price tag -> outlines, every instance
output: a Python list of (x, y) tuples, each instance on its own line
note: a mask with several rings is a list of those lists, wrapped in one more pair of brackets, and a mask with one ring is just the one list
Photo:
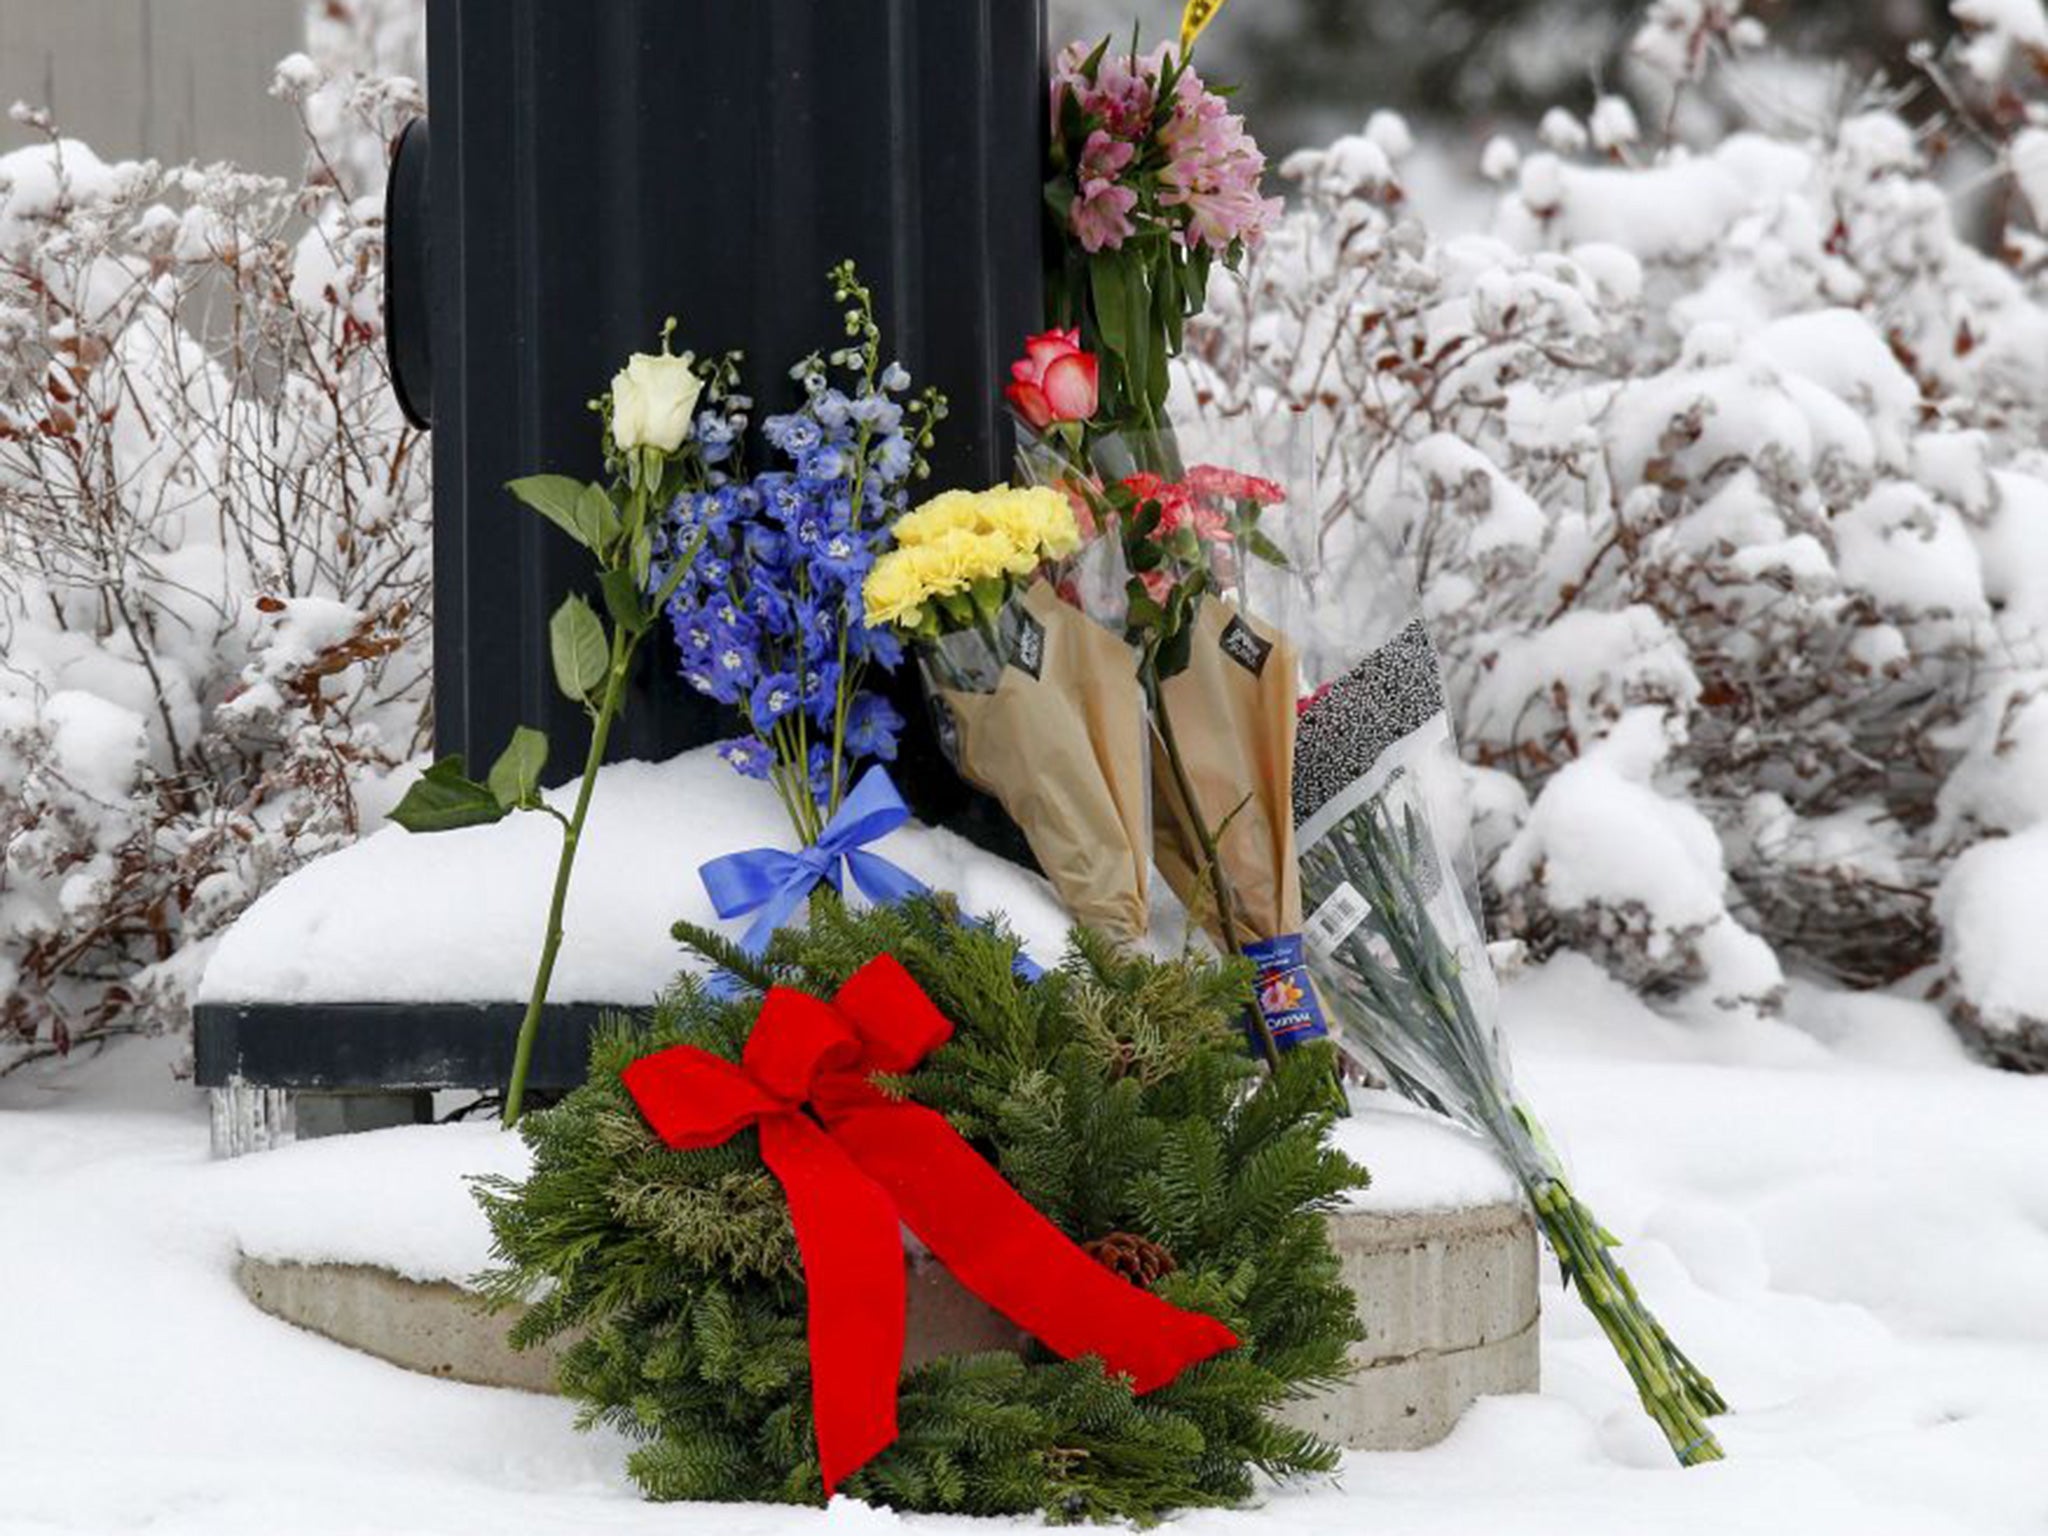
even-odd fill
[(1365, 919), (1371, 911), (1369, 902), (1350, 882), (1342, 882), (1317, 908), (1304, 925), (1304, 937), (1311, 950), (1322, 956), (1330, 955)]

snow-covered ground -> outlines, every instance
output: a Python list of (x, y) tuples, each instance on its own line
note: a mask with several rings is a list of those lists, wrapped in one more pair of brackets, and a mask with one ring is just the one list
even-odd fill
[[(1547, 1293), (1543, 1394), (1483, 1402), (1445, 1444), (1417, 1455), (1352, 1455), (1338, 1485), (1274, 1492), (1256, 1512), (1196, 1514), (1179, 1523), (1192, 1536), (1260, 1536), (1260, 1532), (1489, 1533), (1998, 1536), (2048, 1527), (2048, 1131), (2048, 1080), (2003, 1076), (1964, 1062), (1929, 1008), (1796, 988), (1787, 1025), (1732, 1024), (1708, 1033), (1659, 1020), (1581, 961), (1564, 959), (1511, 984), (1507, 1001), (1522, 1077), (1605, 1220), (1632, 1239), (1626, 1258), (1652, 1303), (1740, 1409), (1722, 1425), (1729, 1461), (1681, 1473), (1631, 1403), (1624, 1376), (1575, 1303)], [(618, 1442), (574, 1432), (565, 1403), (411, 1376), (258, 1314), (230, 1278), (236, 1228), (265, 1194), (261, 1160), (210, 1163), (202, 1096), (170, 1078), (168, 1045), (124, 1044), (98, 1060), (0, 1083), (0, 1533), (489, 1533), (719, 1533), (983, 1529), (976, 1521), (909, 1520), (843, 1503), (829, 1511), (644, 1505), (624, 1479)], [(1404, 1142), (1392, 1131), (1379, 1152), (1390, 1184)], [(498, 1150), (474, 1130), (480, 1167)]]

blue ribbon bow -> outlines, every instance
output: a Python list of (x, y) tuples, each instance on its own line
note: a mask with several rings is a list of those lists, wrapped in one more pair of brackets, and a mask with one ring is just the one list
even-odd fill
[[(738, 943), (748, 955), (762, 954), (775, 931), (784, 925), (820, 882), (844, 891), (842, 868), (868, 901), (881, 905), (930, 894), (930, 888), (896, 864), (864, 847), (907, 823), (910, 811), (884, 768), (876, 764), (864, 773), (826, 824), (815, 844), (795, 852), (763, 847), (718, 857), (700, 866), (700, 878), (719, 917), (730, 919), (756, 914)], [(1014, 961), (1017, 974), (1029, 982), (1044, 974), (1021, 950)]]
[(739, 943), (750, 956), (761, 953), (775, 931), (786, 923), (811, 891), (823, 881), (843, 891), (842, 864), (858, 889), (874, 903), (885, 904), (928, 893), (927, 886), (894, 863), (864, 847), (906, 823), (910, 811), (885, 771), (877, 765), (862, 776), (827, 823), (815, 844), (794, 853), (765, 846), (712, 859), (700, 867), (700, 876), (717, 914), (725, 920), (758, 913)]

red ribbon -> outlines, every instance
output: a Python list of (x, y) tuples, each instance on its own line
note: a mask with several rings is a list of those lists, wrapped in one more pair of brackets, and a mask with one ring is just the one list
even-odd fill
[(1164, 1385), (1190, 1364), (1237, 1346), (1233, 1331), (1213, 1318), (1178, 1308), (1118, 1277), (1087, 1255), (1031, 1206), (934, 1111), (886, 1097), (867, 1080), (872, 1073), (905, 1073), (950, 1037), (952, 1026), (898, 962), (885, 955), (862, 967), (828, 1003), (781, 987), (769, 991), (738, 1065), (683, 1044), (636, 1061), (621, 1074), (626, 1087), (663, 1142), (678, 1149), (715, 1146), (750, 1124), (758, 1128), (763, 1158), (787, 1195), (808, 1293), (808, 1337), (819, 1456), (826, 1494), (897, 1438), (896, 1395), (904, 1342), (905, 1274), (899, 1220), (971, 1291), (1063, 1358), (1094, 1354), (1142, 1394)]

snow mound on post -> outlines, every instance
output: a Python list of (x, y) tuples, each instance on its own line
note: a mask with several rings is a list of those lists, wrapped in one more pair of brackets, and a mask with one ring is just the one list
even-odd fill
[[(531, 984), (561, 834), (552, 818), (524, 813), (489, 827), (417, 836), (393, 826), (303, 868), (263, 895), (222, 939), (201, 983), (200, 1002), (523, 1002)], [(696, 873), (712, 857), (756, 847), (790, 848), (794, 839), (769, 788), (739, 778), (707, 748), (657, 764), (632, 762), (605, 767), (590, 812), (566, 915), (567, 936), (549, 994), (554, 1003), (644, 1004), (659, 995), (686, 961), (669, 928), (680, 918), (740, 933), (739, 923), (720, 925)], [(1049, 962), (1060, 954), (1068, 923), (1045, 882), (951, 834), (912, 822), (871, 847), (933, 887), (954, 893), (969, 913), (1005, 916), (1040, 959)], [(549, 792), (549, 802), (566, 812), (576, 789), (574, 784)]]

